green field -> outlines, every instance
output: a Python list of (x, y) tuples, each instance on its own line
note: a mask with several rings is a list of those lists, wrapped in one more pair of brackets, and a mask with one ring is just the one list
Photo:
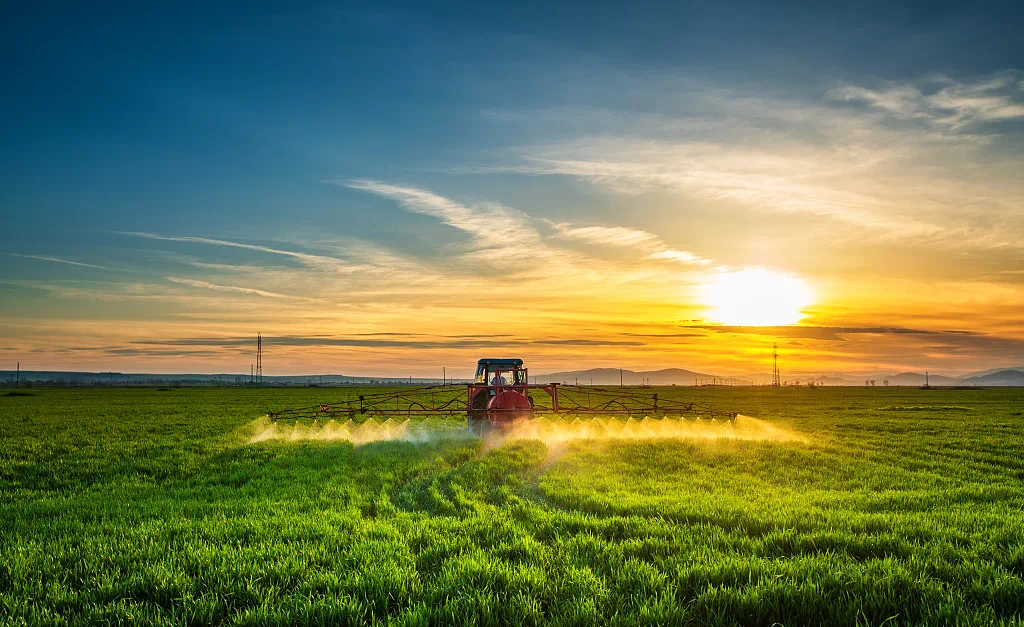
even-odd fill
[(337, 399), (352, 391), (321, 389), (114, 389), (33, 389), (25, 396), (0, 395), (0, 622), (11, 624), (592, 624), (1021, 624), (1024, 615), (1024, 390), (685, 388), (659, 390), (758, 417), (802, 440), (668, 439), (485, 442), (460, 435), (461, 422), (439, 425), (450, 438), (369, 443), (276, 439), (250, 443), (265, 411)]

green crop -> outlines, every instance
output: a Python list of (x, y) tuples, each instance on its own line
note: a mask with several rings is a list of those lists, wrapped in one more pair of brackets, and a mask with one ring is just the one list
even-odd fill
[(356, 391), (329, 389), (33, 389), (30, 395), (0, 396), (0, 622), (11, 624), (396, 624), (400, 625), (623, 624), (821, 625), (1020, 624), (1024, 616), (1024, 391), (1008, 389), (933, 391), (893, 388), (661, 388), (658, 393), (734, 410), (801, 437), (790, 441), (676, 438), (488, 442), (464, 436), (458, 420), (424, 425), (446, 437), (353, 444), (347, 441), (275, 438), (253, 442), (267, 410), (339, 400)]

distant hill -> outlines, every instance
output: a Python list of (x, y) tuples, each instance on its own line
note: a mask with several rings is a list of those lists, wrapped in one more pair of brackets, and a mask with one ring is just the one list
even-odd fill
[[(21, 370), (20, 375), (21, 383), (61, 385), (246, 385), (250, 379), (250, 373), (239, 374), (235, 373), (205, 374), (184, 373), (170, 374), (103, 372), (39, 371)], [(440, 379), (393, 376), (350, 376), (334, 374), (317, 375), (263, 376), (263, 385), (345, 385), (375, 383), (420, 384), (442, 383)], [(0, 385), (13, 384), (18, 374), (14, 371), (0, 371)], [(465, 380), (449, 379), (450, 382), (464, 382)]]
[[(715, 375), (700, 373), (678, 368), (665, 369), (649, 371), (635, 371), (623, 369), (621, 373), (621, 381), (626, 385), (641, 385), (645, 379), (652, 385), (694, 385), (696, 379), (712, 379)], [(618, 385), (620, 381), (620, 370), (613, 368), (596, 368), (584, 370), (560, 372), (537, 375), (536, 380), (540, 383), (554, 382), (572, 384), (578, 381), (582, 385)]]
[(960, 380), (961, 384), (987, 386), (1024, 386), (1024, 370), (1009, 369), (996, 371), (989, 374), (969, 378)]
[[(890, 385), (901, 386), (921, 386), (925, 385), (926, 377), (924, 373), (913, 373), (905, 372), (883, 377), (876, 377), (876, 385), (881, 385), (883, 380), (887, 379)], [(928, 384), (932, 386), (938, 386), (961, 385), (962, 381), (952, 377), (937, 375), (929, 375), (927, 378)]]
[(962, 380), (980, 378), (989, 375), (1006, 371), (1024, 371), (1024, 365), (1019, 366), (1014, 366), (1010, 367), (996, 368), (968, 373), (957, 377)]
[(828, 386), (842, 386), (863, 385), (863, 381), (859, 382), (850, 379), (823, 375), (818, 376), (805, 379), (806, 382), (812, 381), (818, 384)]

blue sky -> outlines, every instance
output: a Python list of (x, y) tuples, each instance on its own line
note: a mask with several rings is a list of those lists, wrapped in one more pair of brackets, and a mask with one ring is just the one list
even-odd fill
[[(1012, 313), (1022, 297), (1021, 142), (1024, 119), (1024, 46), (1017, 27), (1024, 19), (1020, 3), (876, 3), (738, 3), (391, 5), (256, 3), (158, 6), (42, 3), (15, 8), (0, 28), (6, 98), (0, 100), (0, 201), (7, 225), (0, 233), (0, 359), (27, 355), (48, 366), (142, 369), (246, 369), (230, 338), (258, 327), (268, 335), (349, 337), (346, 333), (415, 333), (427, 318), (433, 358), (468, 361), (479, 349), (446, 339), (445, 322), (477, 334), (500, 323), (553, 368), (579, 361), (755, 370), (748, 357), (698, 340), (628, 345), (621, 335), (650, 327), (663, 334), (704, 316), (691, 288), (724, 273), (755, 267), (802, 278), (816, 294), (802, 323), (876, 329), (881, 324), (921, 331), (805, 348), (807, 369), (919, 368), (935, 362), (951, 371), (1024, 363)], [(530, 291), (480, 287), (499, 265), (507, 273), (506, 246), (473, 226), (476, 219), (495, 223), (540, 276)], [(318, 370), (342, 361), (345, 369), (385, 370), (419, 345), (410, 342), (387, 354), (324, 344), (313, 359)], [(583, 309), (604, 307), (594, 287), (612, 283), (646, 313), (633, 319), (579, 321)], [(496, 291), (539, 312), (533, 323), (477, 294)], [(212, 339), (222, 345), (183, 356), (174, 341)], [(558, 338), (606, 342), (558, 352), (542, 346)], [(945, 330), (978, 334), (971, 342), (953, 334), (938, 343), (920, 338)], [(311, 354), (294, 352), (285, 369), (301, 369)], [(140, 337), (168, 343), (131, 354)], [(578, 289), (580, 300), (557, 302), (553, 295)], [(761, 334), (737, 338), (760, 348)], [(455, 299), (469, 288), (477, 300)]]

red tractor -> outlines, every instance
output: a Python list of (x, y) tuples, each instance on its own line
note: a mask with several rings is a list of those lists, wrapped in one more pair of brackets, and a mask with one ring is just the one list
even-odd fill
[[(539, 415), (586, 417), (604, 416), (619, 417), (690, 417), (695, 420), (712, 420), (733, 422), (737, 416), (735, 412), (701, 406), (675, 398), (660, 398), (658, 393), (633, 390), (624, 387), (574, 386), (551, 383), (531, 385), (523, 359), (479, 359), (474, 381), (462, 384), (444, 384), (384, 391), (377, 393), (359, 393), (354, 397), (313, 406), (267, 412), (271, 420), (332, 419), (366, 420), (373, 419), (453, 418), (465, 416), (472, 433), (481, 434), (489, 428), (505, 428), (521, 420), (531, 419)], [(544, 392), (535, 398), (532, 393), (535, 389)]]
[[(523, 359), (479, 359), (474, 382), (467, 386), (467, 419), (470, 430), (475, 433), (480, 433), (488, 427), (505, 427), (519, 420), (533, 417), (535, 404), (531, 392), (528, 371), (523, 364)], [(531, 387), (542, 389), (551, 397), (550, 406), (557, 412), (558, 406), (558, 388), (556, 383)]]

